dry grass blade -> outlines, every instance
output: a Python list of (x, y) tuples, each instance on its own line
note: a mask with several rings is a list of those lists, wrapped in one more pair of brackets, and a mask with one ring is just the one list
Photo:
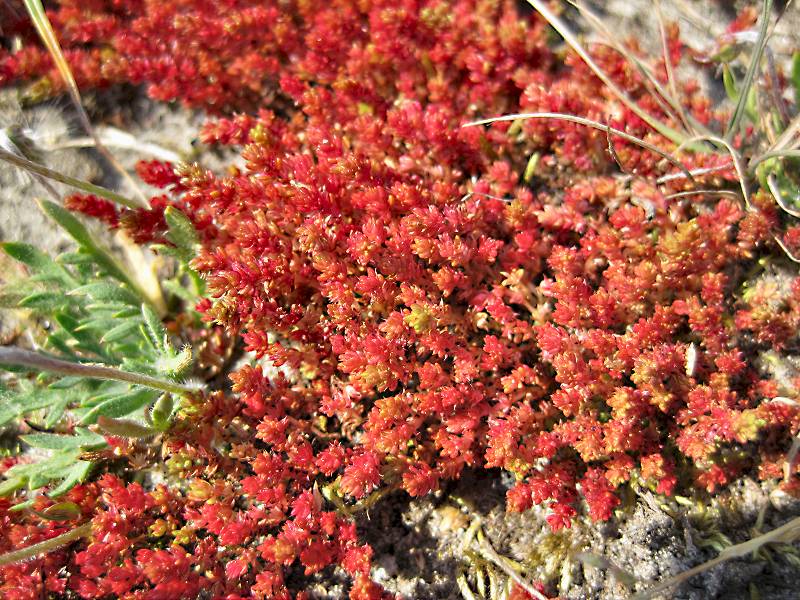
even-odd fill
[(575, 558), (584, 564), (599, 569), (609, 571), (617, 580), (628, 588), (632, 588), (637, 583), (637, 578), (633, 575), (617, 566), (611, 561), (605, 557), (589, 552), (581, 552), (575, 555)]
[(607, 133), (612, 134), (634, 144), (647, 149), (663, 158), (680, 170), (684, 176), (694, 182), (694, 179), (690, 171), (675, 157), (654, 145), (623, 131), (591, 119), (563, 113), (540, 112), (520, 113), (485, 119), (467, 123), (463, 127), (491, 124), (496, 122), (513, 121), (520, 119), (553, 119), (567, 121), (594, 128)]
[(679, 121), (679, 116), (675, 110), (674, 99), (668, 96), (659, 81), (655, 78), (652, 68), (639, 59), (618, 40), (618, 36), (611, 32), (600, 17), (591, 10), (583, 3), (577, 0), (566, 0), (574, 6), (594, 29), (604, 38), (604, 42), (620, 54), (635, 67), (643, 79), (643, 83), (660, 107), (672, 120)]
[(796, 257), (791, 251), (785, 243), (781, 240), (779, 236), (773, 234), (773, 239), (776, 243), (790, 260), (796, 264), (800, 264), (800, 258)]
[(119, 163), (103, 144), (101, 140), (95, 131), (87, 114), (84, 109), (78, 88), (69, 66), (64, 56), (54, 31), (40, 0), (24, 0), (26, 8), (40, 37), (51, 55), (58, 70), (65, 83), (70, 98), (75, 107), (84, 128), (92, 139), (97, 150), (120, 174), (131, 186), (136, 192), (139, 198), (137, 207), (148, 208), (148, 203), (135, 181)]
[(528, 0), (529, 4), (562, 36), (567, 43), (589, 67), (595, 74), (611, 91), (616, 97), (640, 118), (657, 131), (675, 143), (680, 144), (685, 141), (685, 136), (654, 117), (644, 110), (620, 88), (612, 80), (594, 61), (578, 40), (576, 35), (572, 31), (559, 17), (552, 12), (542, 0)]
[(705, 34), (710, 37), (717, 37), (723, 29), (719, 23), (714, 22), (705, 15), (697, 10), (692, 1), (686, 0), (674, 0), (680, 6), (681, 12), (681, 18), (688, 23)]
[(670, 88), (668, 92), (654, 74), (653, 68), (640, 60), (622, 44), (618, 41), (619, 35), (609, 30), (601, 18), (579, 0), (568, 0), (597, 31), (604, 39), (607, 44), (618, 52), (636, 68), (643, 79), (643, 83), (652, 97), (672, 120), (680, 122), (689, 135), (712, 134), (707, 128), (686, 112), (679, 99), (671, 64), (667, 59), (666, 40), (666, 33), (658, 4), (656, 4), (657, 13), (664, 51), (664, 55)]
[(711, 195), (732, 197), (738, 200), (739, 198), (739, 194), (735, 192), (728, 190), (702, 189), (697, 189), (695, 190), (679, 192), (663, 196), (666, 199), (676, 199), (698, 195)]
[(668, 579), (645, 591), (632, 596), (632, 600), (648, 600), (674, 586), (684, 582), (696, 575), (712, 568), (717, 565), (729, 560), (746, 556), (758, 550), (765, 545), (771, 543), (789, 543), (800, 538), (800, 517), (797, 517), (777, 529), (742, 543), (726, 548), (715, 558), (676, 576)]
[[(96, 132), (106, 146), (135, 151), (140, 154), (148, 154), (162, 161), (174, 163), (179, 163), (183, 160), (178, 153), (153, 143), (141, 142), (129, 133), (110, 126), (108, 127), (97, 127)], [(49, 150), (59, 150), (69, 148), (83, 148), (96, 146), (92, 138), (85, 137), (73, 139), (50, 147)]]
[(791, 150), (768, 151), (756, 157), (754, 157), (748, 164), (748, 172), (753, 173), (756, 167), (763, 162), (772, 158), (800, 158), (800, 150)]
[[(679, 101), (677, 83), (670, 55), (665, 21), (661, 7), (660, 0), (654, 2), (655, 11), (658, 23), (664, 63), (670, 92), (670, 96), (664, 96), (671, 104), (678, 114), (682, 123), (687, 131), (697, 132), (699, 124), (693, 121)], [(704, 133), (709, 133), (702, 125), (701, 127)]]
[(794, 149), (800, 142), (800, 113), (794, 117), (794, 118), (776, 141), (765, 154), (775, 153), (779, 153), (787, 149)]

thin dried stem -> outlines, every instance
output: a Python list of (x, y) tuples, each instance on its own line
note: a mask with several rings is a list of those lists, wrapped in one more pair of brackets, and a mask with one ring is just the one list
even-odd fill
[(627, 141), (649, 150), (665, 159), (682, 172), (689, 180), (694, 181), (692, 174), (678, 159), (656, 146), (623, 131), (591, 119), (563, 113), (543, 112), (535, 112), (533, 113), (520, 113), (485, 119), (467, 123), (462, 127), (491, 124), (496, 122), (513, 121), (520, 119), (554, 119), (567, 121), (594, 128), (604, 132), (610, 133)]
[(675, 199), (697, 195), (709, 195), (728, 196), (738, 199), (740, 194), (729, 190), (699, 189), (696, 190), (678, 192), (664, 196), (665, 199)]
[(668, 579), (643, 592), (634, 595), (631, 600), (648, 600), (672, 587), (684, 582), (698, 574), (706, 571), (721, 563), (731, 559), (746, 556), (758, 550), (763, 546), (769, 543), (790, 543), (800, 537), (800, 516), (769, 532), (737, 545), (731, 546), (722, 551), (717, 557), (700, 565)]
[(748, 171), (752, 173), (759, 164), (772, 158), (800, 158), (800, 150), (788, 149), (786, 150), (781, 150), (769, 151), (751, 159), (748, 165)]
[(670, 91), (670, 96), (664, 96), (677, 112), (684, 127), (687, 131), (696, 132), (696, 123), (692, 123), (688, 115), (683, 106), (679, 101), (677, 82), (670, 57), (666, 28), (660, 0), (655, 0), (654, 5), (659, 29), (659, 33), (661, 41), (663, 58), (667, 77), (667, 84)]
[(501, 555), (496, 551), (480, 529), (477, 531), (477, 539), (481, 553), (484, 557), (500, 569), (519, 586), (532, 596), (538, 600), (547, 600), (547, 598), (529, 582), (524, 578), (509, 564), (509, 560)]
[(749, 186), (747, 182), (747, 172), (740, 154), (735, 149), (729, 141), (720, 137), (711, 135), (703, 135), (687, 140), (687, 144), (696, 141), (704, 140), (724, 147), (730, 155), (739, 180), (740, 186), (745, 204), (748, 209), (750, 208), (750, 193)]
[[(181, 156), (177, 153), (154, 143), (142, 142), (131, 134), (113, 127), (97, 127), (97, 134), (106, 146), (120, 148), (150, 155), (160, 160), (175, 163), (181, 162)], [(94, 138), (84, 137), (74, 139), (49, 147), (48, 150), (59, 150), (69, 148), (80, 148), (95, 147)]]
[(712, 37), (716, 37), (723, 29), (718, 23), (715, 23), (705, 15), (699, 12), (691, 2), (687, 0), (675, 0), (681, 9), (681, 15), (684, 20), (699, 30)]
[(767, 152), (768, 153), (775, 153), (780, 152), (786, 149), (794, 149), (800, 142), (800, 113), (794, 117), (782, 134)]
[(796, 257), (789, 249), (783, 241), (777, 235), (773, 235), (773, 239), (789, 259), (796, 264), (800, 264), (800, 258)]
[[(598, 32), (605, 39), (605, 43), (618, 52), (635, 67), (643, 78), (643, 83), (654, 99), (669, 118), (682, 124), (685, 130), (693, 134), (700, 133), (711, 133), (706, 127), (687, 114), (679, 100), (677, 89), (673, 86), (669, 94), (655, 75), (652, 67), (639, 59), (621, 43), (617, 41), (619, 36), (608, 29), (603, 20), (582, 2), (578, 0), (568, 0)], [(667, 67), (671, 72), (671, 63)]]
[[(712, 167), (700, 168), (689, 171), (693, 176), (698, 176), (726, 170), (732, 167), (732, 162), (731, 164)], [(659, 177), (655, 182), (660, 185), (672, 181), (680, 179), (685, 179), (686, 177), (684, 173), (674, 173)]]

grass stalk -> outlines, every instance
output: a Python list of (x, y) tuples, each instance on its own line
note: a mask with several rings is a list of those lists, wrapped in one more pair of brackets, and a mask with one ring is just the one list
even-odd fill
[[(601, 18), (579, 0), (568, 0), (603, 38), (607, 44), (618, 52), (636, 68), (641, 76), (645, 86), (664, 112), (673, 120), (681, 123), (686, 131), (694, 133), (711, 133), (706, 127), (687, 114), (680, 102), (672, 71), (671, 65), (667, 60), (666, 67), (670, 85), (670, 91), (668, 92), (654, 74), (653, 68), (640, 60), (618, 40), (618, 35), (609, 30)], [(665, 47), (665, 31), (658, 4), (655, 4), (662, 38), (662, 43)]]
[(738, 131), (741, 120), (745, 113), (747, 103), (750, 89), (759, 70), (761, 59), (765, 49), (768, 38), (770, 16), (773, 4), (773, 0), (764, 0), (762, 15), (762, 21), (754, 52), (749, 64), (738, 100), (735, 108), (732, 114), (726, 129), (725, 140), (729, 142)]
[(707, 141), (718, 146), (724, 147), (730, 155), (739, 180), (740, 187), (746, 207), (750, 209), (750, 190), (747, 181), (747, 170), (744, 164), (742, 156), (738, 152), (727, 139), (712, 135), (703, 135), (687, 140), (687, 145), (697, 141)]
[(524, 578), (520, 574), (512, 565), (509, 559), (499, 554), (494, 548), (484, 534), (482, 529), (478, 529), (476, 537), (481, 555), (500, 569), (512, 580), (534, 598), (538, 600), (547, 600), (547, 598), (529, 582)]
[(643, 109), (620, 88), (613, 81), (597, 64), (583, 47), (568, 25), (550, 10), (544, 0), (527, 0), (530, 5), (555, 29), (595, 74), (623, 104), (659, 133), (678, 145), (685, 142), (685, 136), (654, 117)]

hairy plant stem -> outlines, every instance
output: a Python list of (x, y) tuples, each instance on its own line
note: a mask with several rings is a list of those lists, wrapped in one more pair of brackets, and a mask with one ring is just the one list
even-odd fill
[(88, 193), (93, 194), (129, 208), (135, 209), (142, 208), (144, 205), (103, 187), (78, 179), (69, 176), (17, 155), (0, 147), (0, 159), (40, 176), (62, 183)]
[(67, 532), (52, 538), (18, 550), (13, 551), (0, 555), (0, 567), (26, 561), (39, 555), (51, 552), (65, 546), (69, 543), (82, 537), (88, 536), (92, 530), (92, 524), (89, 522)]
[(76, 363), (47, 356), (34, 352), (14, 347), (0, 347), (0, 363), (26, 367), (66, 375), (125, 382), (177, 394), (188, 394), (198, 391), (197, 387), (168, 381), (142, 374), (99, 365)]

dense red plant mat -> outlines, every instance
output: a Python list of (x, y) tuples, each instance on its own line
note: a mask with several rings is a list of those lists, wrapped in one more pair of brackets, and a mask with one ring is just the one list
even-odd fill
[[(741, 285), (762, 255), (775, 252), (772, 236), (781, 219), (770, 197), (757, 193), (748, 211), (734, 199), (670, 194), (697, 187), (734, 187), (733, 168), (658, 185), (655, 178), (678, 171), (655, 154), (612, 137), (616, 158), (609, 155), (606, 133), (551, 119), (462, 128), (471, 119), (523, 111), (556, 111), (594, 118), (668, 149), (676, 148), (622, 105), (572, 52), (564, 53), (541, 19), (510, 2), (413, 0), (308, 2), (74, 0), (49, 13), (83, 89), (126, 83), (144, 84), (152, 97), (220, 113), (203, 130), (203, 142), (240, 147), (245, 166), (222, 176), (193, 167), (141, 162), (140, 178), (165, 190), (148, 211), (115, 210), (91, 198), (70, 201), (71, 208), (119, 224), (143, 243), (162, 239), (166, 205), (189, 214), (204, 242), (192, 265), (208, 282), (208, 295), (196, 308), (259, 359), (231, 373), (232, 390), (198, 397), (163, 441), (168, 484), (149, 489), (125, 481), (118, 468), (68, 493), (83, 513), (76, 522), (49, 522), (0, 500), (1, 551), (41, 541), (91, 518), (92, 539), (1, 571), (0, 596), (11, 599), (72, 591), (85, 598), (292, 597), (285, 580), (293, 565), (310, 574), (336, 564), (352, 575), (351, 599), (381, 598), (383, 591), (369, 580), (371, 549), (360, 542), (346, 506), (388, 487), (423, 496), (469, 468), (499, 468), (513, 473), (518, 483), (508, 492), (508, 509), (520, 511), (544, 503), (552, 528), (568, 527), (578, 512), (607, 520), (620, 501), (616, 491), (632, 478), (662, 494), (717, 488), (746, 472), (779, 479), (791, 434), (799, 427), (797, 406), (769, 400), (786, 392), (754, 366), (759, 351), (793, 345), (800, 320), (800, 278), (779, 298), (768, 285), (742, 298)], [(0, 83), (29, 85), (39, 94), (58, 89), (58, 79), (24, 18), (6, 19), (3, 34), (23, 36), (23, 50), (0, 52)], [(630, 65), (608, 47), (591, 48), (596, 61), (642, 107), (668, 122)], [(694, 85), (682, 90), (686, 108), (702, 123), (716, 119)], [(729, 164), (715, 154), (684, 154), (690, 169)], [(673, 27), (670, 42), (676, 65), (685, 52)], [(137, 444), (116, 440), (118, 455), (134, 457)], [(541, 155), (532, 178), (521, 178), (533, 152)]]

